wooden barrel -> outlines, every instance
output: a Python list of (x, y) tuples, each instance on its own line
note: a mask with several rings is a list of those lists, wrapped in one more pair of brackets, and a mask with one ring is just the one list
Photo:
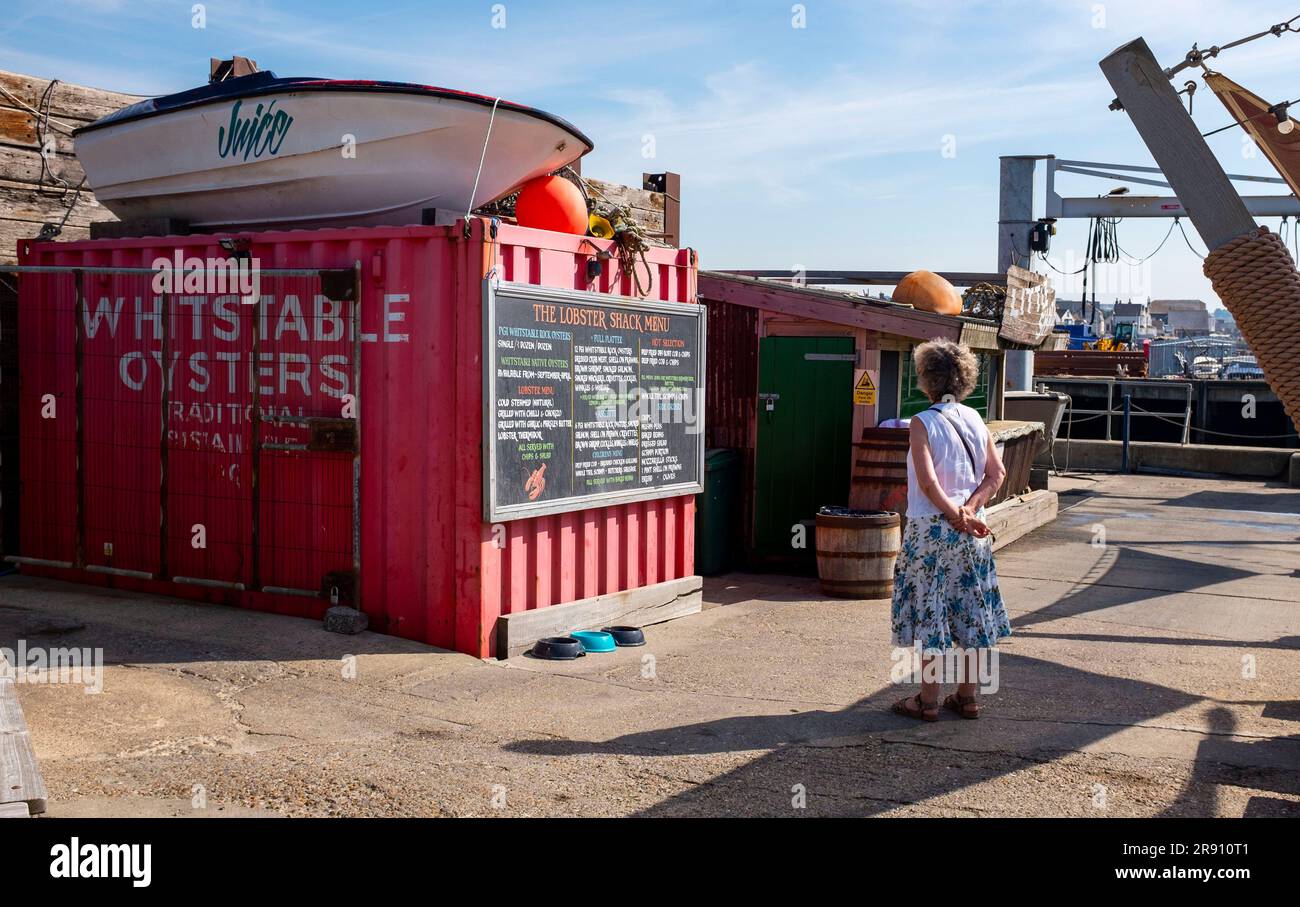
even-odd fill
[(895, 562), (901, 542), (901, 520), (898, 512), (858, 511), (844, 509), (834, 513), (819, 513), (816, 518), (816, 540), (818, 571), (822, 592), (833, 597), (863, 599), (879, 599), (892, 597)]
[(849, 504), (854, 509), (873, 511), (891, 511), (905, 516), (907, 505), (907, 457), (910, 441), (910, 434), (908, 428), (868, 428), (863, 430), (861, 442), (854, 444), (854, 463)]

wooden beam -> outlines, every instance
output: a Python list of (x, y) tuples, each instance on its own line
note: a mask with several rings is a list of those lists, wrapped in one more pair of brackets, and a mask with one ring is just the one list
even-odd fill
[(1055, 520), (1058, 512), (1058, 495), (1054, 492), (1039, 489), (1010, 499), (987, 509), (985, 521), (994, 535), (993, 550), (999, 550), (1036, 529)]
[[(808, 285), (896, 286), (911, 271), (831, 270), (805, 270), (800, 276), (801, 281)], [(982, 272), (958, 272), (944, 271), (936, 273), (956, 286), (973, 286), (979, 283), (988, 283), (996, 285), (1006, 285), (1006, 273)], [(793, 281), (795, 275), (789, 270), (741, 269), (719, 269), (716, 273), (789, 282)]]
[(674, 172), (665, 172), (658, 174), (643, 173), (643, 188), (663, 194), (664, 226), (665, 242), (672, 247), (681, 247), (680, 208), (681, 191), (680, 182), (680, 175)]
[(785, 285), (766, 281), (710, 272), (700, 272), (698, 294), (702, 300), (729, 303), (824, 322), (923, 340), (939, 337), (956, 341), (960, 338), (963, 322), (958, 318), (927, 313), (891, 303), (859, 300), (835, 291)]
[(10, 668), (4, 657), (0, 653), (0, 805), (23, 803), (31, 814), (46, 812), (48, 794), (40, 772), (24, 718), (16, 696), (14, 681), (10, 677)]
[(497, 658), (505, 659), (522, 654), (540, 639), (555, 636), (563, 636), (574, 631), (621, 625), (641, 627), (696, 613), (702, 609), (702, 579), (698, 576), (689, 576), (648, 586), (557, 605), (500, 616), (497, 623)]
[(1215, 250), (1227, 242), (1255, 229), (1257, 225), (1183, 105), (1143, 38), (1138, 38), (1122, 46), (1103, 59), (1099, 64), (1132, 122), (1209, 250)]
[[(63, 120), (71, 119), (90, 122), (138, 101), (145, 97), (66, 83), (59, 81), (48, 97), (50, 114), (54, 119)], [(51, 80), (23, 74), (0, 70), (0, 85), (27, 107), (41, 109)], [(0, 95), (6, 107), (14, 104), (7, 97)]]

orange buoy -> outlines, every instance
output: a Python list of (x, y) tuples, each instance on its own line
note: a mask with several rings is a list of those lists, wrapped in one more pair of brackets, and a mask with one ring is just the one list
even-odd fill
[(962, 297), (955, 287), (943, 277), (927, 270), (917, 270), (907, 275), (897, 286), (893, 295), (893, 301), (911, 305), (918, 310), (953, 316), (960, 314), (962, 309)]
[(515, 207), (516, 221), (522, 226), (580, 235), (586, 235), (588, 228), (588, 215), (586, 202), (581, 192), (573, 182), (561, 176), (549, 175), (535, 178), (524, 184), (519, 192)]

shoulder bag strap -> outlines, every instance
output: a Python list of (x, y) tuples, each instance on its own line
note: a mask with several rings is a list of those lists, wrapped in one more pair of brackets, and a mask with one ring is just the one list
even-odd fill
[(958, 421), (941, 408), (936, 404), (930, 408), (936, 412), (949, 422), (968, 456), (974, 478), (978, 481), (982, 478), (978, 474), (975, 457), (972, 449), (969, 443), (960, 429)]

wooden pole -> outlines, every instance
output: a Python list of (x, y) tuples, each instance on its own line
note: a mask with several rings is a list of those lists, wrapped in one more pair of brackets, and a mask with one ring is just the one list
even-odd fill
[(680, 175), (670, 171), (659, 174), (643, 173), (643, 188), (651, 191), (662, 192), (664, 196), (664, 239), (671, 247), (680, 247), (681, 241), (680, 216), (680, 200), (681, 196)]
[(1209, 250), (1213, 251), (1232, 239), (1256, 229), (1256, 224), (1163, 72), (1143, 38), (1137, 38), (1114, 51), (1099, 64), (1128, 115)]

